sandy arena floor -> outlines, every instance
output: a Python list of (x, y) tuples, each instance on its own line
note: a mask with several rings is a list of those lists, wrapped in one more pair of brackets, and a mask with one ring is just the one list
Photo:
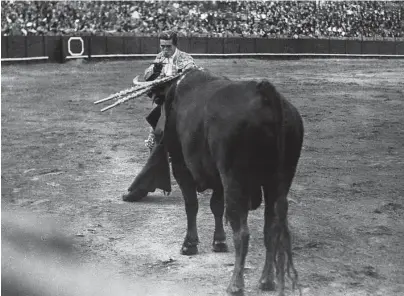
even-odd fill
[[(90, 64), (82, 63), (1, 66), (2, 211), (28, 211), (53, 218), (64, 226), (66, 233), (73, 236), (83, 262), (100, 264), (116, 275), (127, 277), (152, 288), (148, 295), (224, 295), (233, 268), (234, 252), (230, 226), (226, 226), (230, 253), (214, 254), (210, 248), (213, 235), (213, 217), (210, 211), (208, 193), (200, 195), (199, 224), (200, 252), (197, 256), (186, 257), (179, 254), (186, 227), (185, 212), (182, 197), (173, 179), (174, 190), (168, 198), (157, 192), (138, 203), (125, 203), (119, 200), (149, 155), (144, 143), (148, 130), (144, 116), (153, 108), (147, 96), (103, 113), (93, 102), (130, 86), (132, 78), (143, 71), (149, 61), (108, 61)], [(305, 60), (281, 61), (224, 59), (220, 60), (196, 60), (201, 66), (236, 79), (265, 77), (272, 81), (283, 95), (297, 106), (304, 119), (306, 132), (301, 161), (290, 195), (291, 203), (289, 215), (296, 266), (305, 295), (404, 295), (404, 256), (402, 250), (404, 239), (404, 160), (404, 60)], [(258, 280), (262, 270), (264, 257), (263, 232), (263, 206), (249, 215), (251, 237), (245, 277), (246, 295), (275, 295), (258, 291)]]

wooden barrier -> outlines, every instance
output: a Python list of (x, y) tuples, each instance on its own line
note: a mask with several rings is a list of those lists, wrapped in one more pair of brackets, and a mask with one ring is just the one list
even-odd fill
[(91, 46), (91, 55), (93, 55), (106, 54), (107, 50), (107, 45), (106, 41), (107, 37), (101, 36), (93, 36), (90, 38)]
[[(153, 37), (137, 37), (140, 39), (141, 47), (141, 54), (157, 54), (159, 51), (159, 42), (157, 38)], [(136, 37), (128, 37), (127, 38), (133, 39)]]
[(256, 52), (265, 53), (277, 53), (282, 52), (281, 49), (281, 43), (279, 39), (271, 39), (273, 38), (267, 39), (261, 38), (257, 38), (255, 43), (256, 47)]
[(179, 37), (178, 40), (178, 44), (177, 44), (179, 48), (182, 48), (180, 49), (186, 52), (189, 52), (190, 46), (190, 39), (188, 38), (183, 37)]
[(298, 52), (301, 53), (312, 53), (316, 52), (314, 50), (315, 43), (313, 41), (313, 39), (305, 38), (307, 39), (298, 39)]
[(223, 53), (228, 54), (240, 53), (240, 47), (243, 45), (241, 44), (245, 41), (243, 39), (231, 38), (232, 37), (224, 39), (223, 48)]
[[(197, 37), (180, 37), (178, 43), (180, 49), (194, 55), (211, 55), (216, 57), (237, 56), (241, 57), (246, 56), (284, 56), (288, 55), (293, 56), (322, 56), (351, 55), (355, 57), (359, 55), (377, 57), (377, 55), (384, 57), (392, 56), (401, 57), (404, 53), (404, 40), (369, 40), (347, 39), (326, 39), (304, 38), (299, 39), (289, 38), (275, 38)], [(63, 62), (67, 59), (82, 58), (129, 57), (152, 57), (160, 51), (158, 37), (108, 36), (83, 36), (79, 37), (59, 36), (2, 36), (1, 61), (36, 60), (43, 60), (48, 59), (53, 62)]]
[(346, 40), (346, 53), (349, 54), (361, 54), (362, 52), (362, 42), (359, 40)]
[(8, 44), (9, 38), (5, 37), (7, 36), (2, 36), (1, 39), (1, 58), (8, 58)]
[(379, 49), (378, 42), (380, 41), (369, 41), (367, 40), (362, 42), (362, 54), (379, 54)]
[(312, 40), (313, 46), (313, 52), (316, 53), (326, 54), (330, 52), (330, 43), (328, 39), (314, 39), (316, 40)]
[[(8, 48), (7, 50), (8, 54), (8, 58), (28, 57), (27, 56), (27, 40), (28, 38), (21, 36), (16, 36), (12, 38), (8, 38), (8, 43), (7, 41)], [(42, 51), (41, 54), (35, 55), (36, 56), (41, 56), (43, 55)]]
[[(124, 48), (124, 37), (118, 36), (114, 36), (112, 37), (107, 37), (106, 40), (106, 54), (123, 54), (125, 49)], [(128, 43), (134, 42), (134, 40), (132, 39), (127, 39)]]
[(399, 41), (395, 43), (395, 51), (396, 55), (404, 55), (404, 41)]
[(279, 52), (284, 53), (299, 53), (298, 47), (298, 43), (297, 39), (276, 39), (275, 43), (280, 43), (280, 48), (281, 48)]
[(331, 54), (345, 54), (347, 53), (346, 46), (346, 40), (332, 39), (330, 39), (329, 42), (329, 49)]
[(207, 53), (216, 54), (223, 54), (224, 52), (224, 39), (216, 38), (211, 38), (207, 39), (208, 44), (207, 45)]
[(208, 38), (206, 37), (190, 37), (189, 40), (189, 53), (208, 53)]
[(141, 40), (137, 38), (123, 38), (123, 53), (126, 54), (140, 54), (142, 53), (142, 49)]
[(45, 55), (44, 42), (44, 36), (32, 36), (32, 38), (26, 38), (25, 40), (26, 44), (26, 57), (33, 57), (37, 56), (38, 51), (44, 53), (41, 55)]
[(396, 44), (393, 42), (387, 42), (379, 41), (379, 54), (383, 54), (384, 55), (392, 53), (395, 54), (395, 52)]

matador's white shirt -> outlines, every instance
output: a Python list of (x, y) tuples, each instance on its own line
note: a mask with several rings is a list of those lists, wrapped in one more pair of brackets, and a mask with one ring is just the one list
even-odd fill
[(164, 66), (162, 70), (162, 74), (165, 76), (172, 76), (176, 74), (177, 72), (176, 65), (174, 64), (174, 60), (176, 57), (178, 53), (178, 49), (176, 49), (173, 55), (170, 57), (163, 60)]

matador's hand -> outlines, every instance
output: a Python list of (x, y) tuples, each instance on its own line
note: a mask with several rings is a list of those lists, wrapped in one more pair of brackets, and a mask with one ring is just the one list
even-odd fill
[(163, 66), (163, 64), (161, 63), (155, 63), (153, 68), (153, 72), (156, 73), (161, 73)]

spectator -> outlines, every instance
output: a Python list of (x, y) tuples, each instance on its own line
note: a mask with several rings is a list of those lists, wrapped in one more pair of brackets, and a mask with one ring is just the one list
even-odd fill
[(157, 35), (161, 30), (176, 29), (180, 35), (191, 36), (198, 35), (260, 37), (282, 36), (298, 38), (304, 36), (316, 38), (326, 37), (404, 37), (402, 22), (402, 13), (404, 5), (398, 1), (274, 1), (270, 2), (254, 1), (218, 1), (210, 2), (182, 1), (176, 2), (147, 0), (142, 2), (108, 1), (49, 1), (45, 2), (33, 1), (1, 1), (2, 16), (1, 21), (3, 35), (80, 34), (118, 34)]

